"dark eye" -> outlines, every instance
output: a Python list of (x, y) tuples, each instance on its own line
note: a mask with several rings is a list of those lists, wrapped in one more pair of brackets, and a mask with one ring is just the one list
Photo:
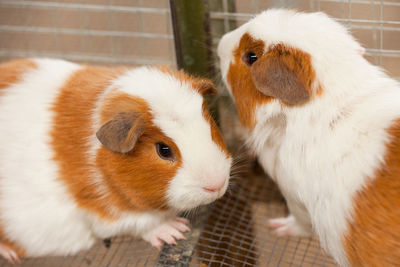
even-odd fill
[(169, 146), (162, 142), (159, 142), (155, 144), (157, 152), (160, 158), (164, 159), (165, 160), (172, 160), (174, 159), (173, 155), (173, 151), (172, 150)]
[(257, 56), (254, 52), (250, 51), (248, 52), (247, 52), (243, 55), (242, 60), (249, 66), (251, 66), (256, 60), (257, 62), (258, 57)]

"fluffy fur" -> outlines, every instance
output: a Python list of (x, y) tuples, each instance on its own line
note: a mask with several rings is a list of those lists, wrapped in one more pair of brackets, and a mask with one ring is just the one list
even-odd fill
[[(239, 117), (248, 132), (247, 143), (256, 153), (265, 170), (279, 186), (287, 202), (290, 213), (289, 217), (271, 220), (270, 226), (276, 229), (277, 235), (309, 235), (313, 232), (317, 234), (324, 248), (329, 251), (341, 266), (374, 266), (378, 262), (390, 263), (400, 250), (394, 248), (383, 257), (374, 249), (376, 240), (367, 238), (388, 226), (388, 220), (376, 220), (390, 217), (390, 210), (381, 207), (379, 201), (368, 201), (374, 195), (361, 193), (367, 190), (380, 190), (381, 195), (385, 196), (384, 186), (374, 187), (380, 178), (382, 169), (386, 174), (387, 187), (396, 186), (400, 177), (400, 172), (389, 161), (394, 157), (387, 157), (389, 146), (400, 147), (400, 140), (389, 133), (399, 128), (395, 121), (400, 118), (400, 88), (398, 83), (363, 58), (360, 52), (362, 48), (347, 31), (344, 27), (323, 13), (301, 13), (290, 10), (276, 9), (263, 12), (237, 29), (225, 35), (220, 41), (218, 50), (223, 78), (238, 108)], [(300, 90), (295, 84), (300, 83), (308, 90), (309, 98), (299, 103), (287, 103), (285, 99), (262, 93), (272, 91), (257, 87), (256, 81), (263, 82), (266, 78), (253, 75), (268, 75), (268, 84), (277, 85), (285, 93)], [(248, 51), (254, 52), (259, 59), (252, 65), (246, 64), (244, 57)], [(369, 226), (362, 228), (366, 237), (362, 239), (354, 233), (361, 221), (367, 221)], [(400, 192), (387, 196), (391, 209), (398, 209), (395, 204), (400, 198)], [(368, 207), (360, 202), (373, 203), (376, 218), (363, 216)], [(400, 245), (400, 241), (395, 234), (380, 242)], [(355, 256), (355, 253), (375, 255), (373, 260)], [(399, 233), (400, 226), (389, 229)], [(260, 69), (260, 64), (266, 64), (263, 73)], [(393, 221), (400, 225), (400, 217)], [(352, 246), (363, 242), (365, 246)], [(275, 63), (267, 62), (272, 57)]]
[[(20, 256), (67, 255), (91, 247), (96, 240), (122, 234), (130, 234), (142, 237), (159, 249), (164, 241), (173, 245), (176, 239), (183, 239), (182, 233), (188, 230), (187, 220), (176, 217), (177, 212), (188, 210), (213, 201), (225, 193), (228, 183), (231, 158), (219, 136), (218, 130), (205, 109), (202, 93), (214, 91), (211, 81), (191, 77), (181, 72), (167, 71), (163, 68), (144, 67), (135, 69), (91, 67), (54, 59), (32, 59), (0, 64), (0, 182), (0, 254), (12, 261), (18, 261)], [(173, 148), (174, 160), (163, 159), (157, 153), (155, 143), (162, 142)], [(120, 136), (120, 131), (127, 131), (127, 136)], [(111, 121), (111, 127), (102, 127)]]

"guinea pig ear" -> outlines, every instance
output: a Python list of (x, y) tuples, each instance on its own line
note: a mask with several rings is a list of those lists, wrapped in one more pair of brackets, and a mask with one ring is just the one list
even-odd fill
[(218, 92), (214, 84), (211, 80), (207, 79), (200, 79), (196, 81), (195, 81), (193, 85), (201, 95), (212, 94), (217, 94)]
[(251, 68), (251, 72), (254, 84), (259, 91), (265, 95), (280, 99), (283, 102), (290, 105), (302, 103), (310, 99), (311, 90), (315, 75), (311, 65), (311, 60), (309, 55), (297, 49), (287, 47), (282, 44), (277, 44), (269, 51), (259, 59), (252, 64)]
[(133, 149), (139, 137), (141, 136), (145, 129), (145, 121), (142, 117), (140, 113), (134, 112), (125, 113), (125, 112), (119, 113), (112, 119), (106, 123), (97, 131), (96, 135), (98, 139), (102, 144), (113, 152), (126, 153)]

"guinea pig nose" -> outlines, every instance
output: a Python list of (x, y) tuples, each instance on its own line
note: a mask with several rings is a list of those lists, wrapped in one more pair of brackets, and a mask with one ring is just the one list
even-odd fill
[(224, 179), (222, 182), (210, 184), (206, 186), (203, 187), (203, 190), (210, 193), (217, 192), (221, 190), (224, 186), (226, 181)]

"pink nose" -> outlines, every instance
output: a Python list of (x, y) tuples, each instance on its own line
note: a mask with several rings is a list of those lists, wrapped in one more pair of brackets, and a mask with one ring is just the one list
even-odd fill
[(220, 191), (224, 186), (225, 184), (225, 180), (224, 180), (221, 182), (213, 184), (209, 184), (209, 185), (203, 187), (204, 191), (209, 192), (211, 193)]

